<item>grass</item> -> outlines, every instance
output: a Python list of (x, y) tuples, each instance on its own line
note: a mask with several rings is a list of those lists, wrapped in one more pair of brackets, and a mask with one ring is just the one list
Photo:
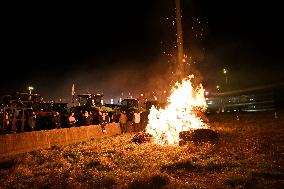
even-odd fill
[(249, 188), (253, 188), (256, 184), (256, 180), (253, 178), (240, 177), (236, 176), (236, 177), (225, 180), (225, 182), (228, 186), (233, 187)]
[(128, 133), (111, 137), (91, 140), (70, 145), (63, 145), (8, 157), (0, 160), (0, 188), (124, 188), (128, 189), (137, 188), (275, 188), (283, 186), (284, 174), (284, 140), (283, 115), (280, 114), (278, 120), (274, 119), (273, 113), (260, 113), (256, 114), (239, 114), (240, 121), (236, 120), (234, 114), (212, 115), (208, 116), (212, 130), (217, 131), (220, 135), (219, 140), (214, 142), (189, 142), (181, 146), (162, 146), (148, 142), (140, 144), (131, 142), (135, 133)]

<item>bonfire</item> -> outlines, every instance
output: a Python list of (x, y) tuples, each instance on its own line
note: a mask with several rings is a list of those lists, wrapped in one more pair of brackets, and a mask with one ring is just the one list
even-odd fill
[(207, 129), (208, 125), (203, 119), (201, 115), (206, 109), (206, 100), (204, 96), (204, 90), (201, 84), (194, 88), (191, 81), (195, 77), (192, 75), (184, 79), (183, 79), (181, 83), (176, 83), (168, 100), (167, 106), (163, 109), (158, 109), (153, 106), (151, 107), (149, 116), (148, 117), (149, 121), (146, 128), (146, 132), (153, 136), (155, 142), (162, 145), (175, 145), (179, 144), (179, 133), (185, 131), (192, 132), (197, 129)]

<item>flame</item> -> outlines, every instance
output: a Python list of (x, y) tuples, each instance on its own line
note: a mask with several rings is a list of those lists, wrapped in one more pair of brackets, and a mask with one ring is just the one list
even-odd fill
[(168, 99), (168, 105), (163, 109), (157, 109), (153, 106), (151, 107), (149, 117), (148, 115), (149, 122), (146, 128), (146, 132), (150, 134), (154, 137), (155, 142), (159, 144), (178, 144), (179, 140), (179, 133), (182, 131), (191, 131), (197, 129), (203, 128), (207, 128), (208, 126), (198, 115), (201, 111), (205, 111), (206, 107), (206, 100), (204, 96), (204, 90), (201, 84), (194, 89), (192, 86), (191, 80), (195, 77), (191, 75), (187, 78), (183, 79), (181, 84), (177, 82), (173, 88), (172, 93)]

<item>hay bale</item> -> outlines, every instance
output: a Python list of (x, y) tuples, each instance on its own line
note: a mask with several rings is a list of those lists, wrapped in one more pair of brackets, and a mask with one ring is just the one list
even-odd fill
[(193, 132), (193, 141), (196, 142), (205, 142), (209, 141), (213, 142), (218, 140), (220, 135), (220, 134), (215, 131), (214, 131), (210, 129), (198, 129)]
[(187, 141), (192, 141), (193, 137), (193, 131), (183, 131), (179, 133), (179, 136), (180, 140)]
[(7, 170), (11, 168), (15, 167), (16, 163), (16, 160), (14, 159), (9, 158), (5, 159), (1, 159), (0, 162), (0, 170), (3, 169), (3, 170)]
[(210, 129), (197, 129), (193, 131), (183, 131), (179, 133), (180, 143), (180, 145), (182, 145), (186, 143), (187, 141), (200, 142), (214, 142), (218, 140), (220, 135), (220, 134)]
[(153, 139), (152, 135), (149, 134), (144, 132), (140, 132), (138, 133), (132, 138), (131, 142), (138, 143), (151, 142)]

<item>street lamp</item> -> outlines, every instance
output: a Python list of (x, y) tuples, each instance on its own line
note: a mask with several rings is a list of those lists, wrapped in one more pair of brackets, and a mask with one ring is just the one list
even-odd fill
[(228, 84), (228, 75), (227, 77), (228, 70), (225, 68), (223, 68), (223, 73), (225, 76), (225, 83)]
[(220, 87), (221, 86), (217, 85), (216, 88), (218, 92), (220, 91)]
[(28, 87), (29, 93), (30, 94), (31, 94), (33, 89), (35, 89), (31, 86)]

